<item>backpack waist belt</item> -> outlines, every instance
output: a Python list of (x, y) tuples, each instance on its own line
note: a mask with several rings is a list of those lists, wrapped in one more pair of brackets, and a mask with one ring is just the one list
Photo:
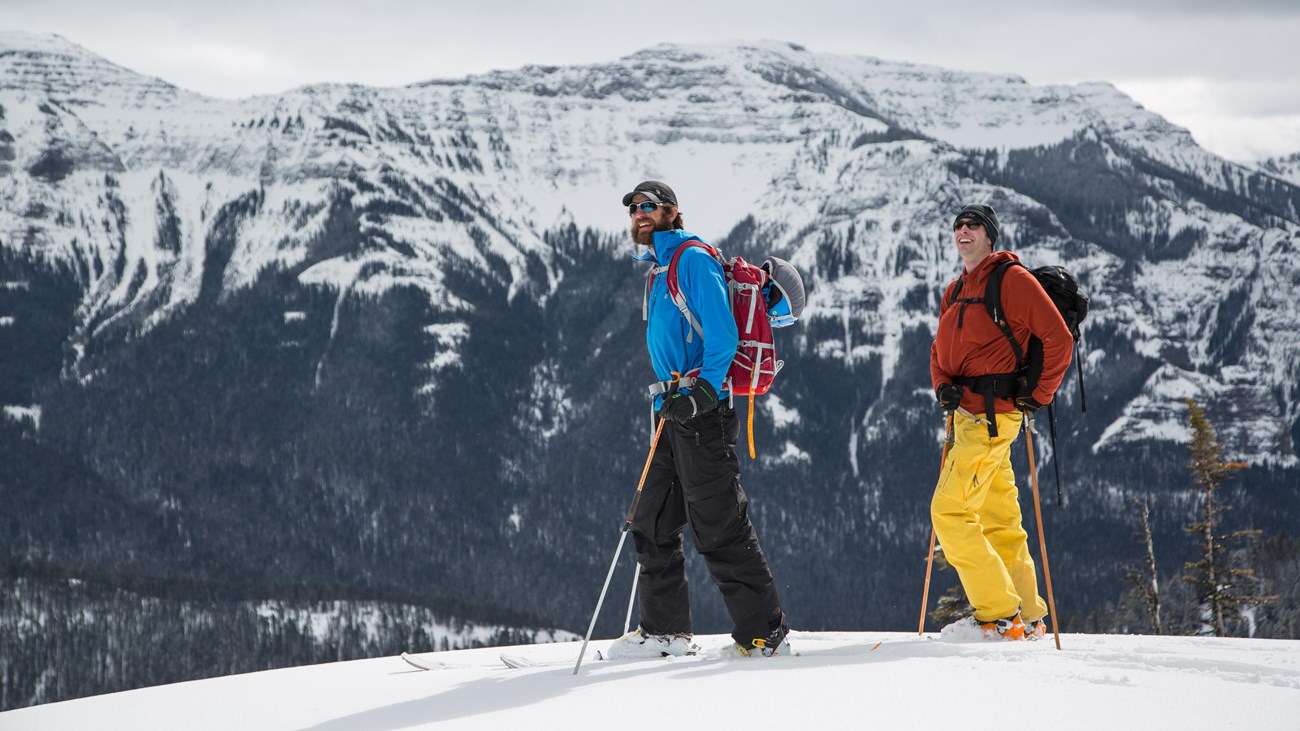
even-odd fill
[[(673, 379), (652, 383), (646, 388), (652, 401), (652, 412), (653, 410), (653, 401), (658, 395), (669, 393), (679, 388), (693, 388), (699, 380), (698, 376), (699, 368), (688, 372), (691, 375), (680, 376)], [(725, 402), (730, 403), (732, 396), (729, 390)], [(729, 384), (724, 383), (724, 388)]]
[(996, 438), (998, 434), (995, 407), (995, 399), (1000, 397), (1014, 400), (1021, 387), (1021, 376), (1015, 372), (1005, 374), (995, 374), (973, 377), (953, 377), (953, 382), (983, 396), (985, 404), (985, 414), (990, 438)]
[(698, 379), (696, 376), (685, 376), (674, 380), (659, 381), (649, 385), (647, 389), (651, 398), (671, 391), (681, 387), (690, 388), (694, 387)]

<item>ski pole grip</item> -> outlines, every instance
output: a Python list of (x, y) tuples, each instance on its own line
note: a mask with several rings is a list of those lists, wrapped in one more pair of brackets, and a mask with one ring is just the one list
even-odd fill
[(660, 419), (652, 440), (651, 446), (636, 489), (632, 503), (627, 514), (623, 531), (627, 532), (632, 524), (637, 506), (643, 491), (643, 487), (659, 440), (666, 422), (664, 419)]

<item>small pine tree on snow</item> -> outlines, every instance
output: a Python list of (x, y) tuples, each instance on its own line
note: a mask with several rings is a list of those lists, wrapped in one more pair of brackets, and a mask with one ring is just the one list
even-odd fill
[[(974, 609), (969, 601), (959, 580), (938, 598), (936, 608), (930, 612), (930, 619), (941, 627), (974, 613)], [(953, 570), (939, 546), (936, 550), (934, 560), (940, 571)]]
[(1221, 502), (1217, 491), (1221, 483), (1233, 473), (1246, 467), (1245, 463), (1224, 461), (1211, 424), (1201, 408), (1190, 397), (1187, 402), (1192, 436), (1189, 446), (1192, 455), (1190, 465), (1192, 475), (1202, 494), (1201, 519), (1189, 525), (1187, 531), (1200, 539), (1200, 560), (1185, 564), (1187, 572), (1182, 579), (1194, 587), (1201, 609), (1202, 624), (1197, 633), (1225, 636), (1225, 615), (1232, 610), (1239, 610), (1266, 602), (1267, 598), (1254, 595), (1252, 589), (1256, 583), (1253, 570), (1248, 566), (1231, 566), (1227, 552), (1228, 544), (1247, 544), (1261, 533), (1256, 530), (1239, 531), (1225, 535), (1216, 535), (1220, 515), (1230, 508)]

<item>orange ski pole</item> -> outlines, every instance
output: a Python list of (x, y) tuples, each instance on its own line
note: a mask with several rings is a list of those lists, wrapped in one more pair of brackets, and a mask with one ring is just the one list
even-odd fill
[(1024, 411), (1026, 441), (1028, 449), (1028, 458), (1038, 535), (1039, 539), (1045, 580), (1048, 594), (1049, 610), (1051, 617), (1056, 649), (1061, 650), (1059, 630), (1046, 547), (1039, 495), (1038, 483), (1035, 465), (1035, 455), (1032, 442), (1033, 417), (1031, 411)]
[(592, 633), (617, 563), (618, 558), (632, 524), (637, 506), (641, 497), (645, 481), (654, 456), (656, 447), (664, 427), (664, 421), (660, 420), (653, 437), (648, 456), (635, 492), (632, 503), (627, 515), (615, 553), (607, 574), (601, 593), (586, 634), (573, 673), (577, 675), (581, 666)]
[[(918, 636), (922, 635), (924, 626), (933, 562), (936, 537), (933, 525), (930, 536), (922, 604), (918, 629)], [(949, 411), (947, 419), (941, 461), (941, 475), (945, 465), (949, 442), (952, 435), (953, 419), (953, 412)]]

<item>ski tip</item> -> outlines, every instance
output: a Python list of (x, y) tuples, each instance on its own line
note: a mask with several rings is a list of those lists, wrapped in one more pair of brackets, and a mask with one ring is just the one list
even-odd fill
[(402, 660), (406, 662), (409, 665), (420, 670), (428, 670), (428, 668), (416, 660), (408, 652), (402, 652), (400, 656)]
[(879, 648), (883, 643), (883, 639), (882, 641), (878, 641), (874, 646), (873, 645), (869, 651), (869, 652), (873, 652)]
[(407, 652), (402, 652), (400, 658), (409, 665), (417, 669), (426, 671), (446, 667), (443, 663), (423, 659), (411, 654)]

